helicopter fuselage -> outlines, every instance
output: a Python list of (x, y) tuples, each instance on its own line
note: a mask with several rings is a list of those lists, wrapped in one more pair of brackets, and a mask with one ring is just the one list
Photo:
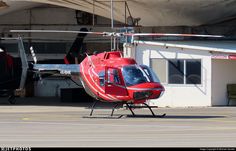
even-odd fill
[(83, 86), (88, 94), (93, 97), (99, 100), (107, 102), (120, 102), (133, 103), (135, 104), (140, 103), (144, 103), (148, 99), (155, 99), (160, 97), (164, 93), (164, 88), (156, 77), (154, 73), (150, 68), (146, 66), (142, 66), (138, 65), (134, 59), (130, 58), (123, 58), (121, 52), (117, 51), (111, 52), (106, 52), (86, 57), (80, 64), (80, 79)]

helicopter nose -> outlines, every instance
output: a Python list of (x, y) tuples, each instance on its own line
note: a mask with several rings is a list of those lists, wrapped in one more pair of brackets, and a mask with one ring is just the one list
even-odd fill
[(138, 86), (137, 86), (135, 90), (137, 91), (133, 91), (133, 96), (134, 100), (141, 100), (150, 99), (154, 99), (158, 98), (162, 96), (165, 90), (163, 86), (159, 83), (148, 83), (147, 85), (147, 82), (144, 86), (143, 84)]
[(149, 97), (149, 99), (154, 99), (159, 98), (163, 95), (165, 90), (163, 86), (161, 85), (157, 88), (152, 90), (152, 96)]
[(142, 91), (138, 92), (134, 92), (133, 95), (134, 99), (137, 100), (141, 100), (149, 98), (153, 93), (151, 92), (153, 91)]

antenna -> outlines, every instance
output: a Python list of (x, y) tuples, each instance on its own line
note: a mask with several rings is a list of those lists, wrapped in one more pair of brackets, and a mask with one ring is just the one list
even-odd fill
[(88, 58), (89, 61), (91, 66), (94, 68), (95, 67), (90, 56), (86, 53), (85, 53)]

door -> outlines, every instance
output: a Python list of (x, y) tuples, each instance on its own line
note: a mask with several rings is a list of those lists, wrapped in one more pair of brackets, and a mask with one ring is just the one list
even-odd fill
[(126, 96), (128, 95), (127, 90), (124, 83), (123, 78), (120, 77), (122, 77), (121, 70), (117, 68), (111, 67), (106, 67), (105, 72), (105, 93), (107, 94), (119, 96)]

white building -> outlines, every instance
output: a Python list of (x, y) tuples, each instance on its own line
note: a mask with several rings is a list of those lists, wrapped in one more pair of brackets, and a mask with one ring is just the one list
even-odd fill
[(236, 43), (232, 41), (178, 41), (158, 42), (136, 41), (132, 45), (128, 44), (124, 44), (124, 55), (127, 57), (131, 57), (135, 58), (138, 64), (144, 64), (150, 66), (155, 71), (166, 90), (164, 95), (160, 99), (150, 101), (150, 105), (156, 105), (162, 107), (177, 107), (200, 106), (223, 106), (228, 105), (227, 91), (226, 85), (230, 83), (236, 83)]

